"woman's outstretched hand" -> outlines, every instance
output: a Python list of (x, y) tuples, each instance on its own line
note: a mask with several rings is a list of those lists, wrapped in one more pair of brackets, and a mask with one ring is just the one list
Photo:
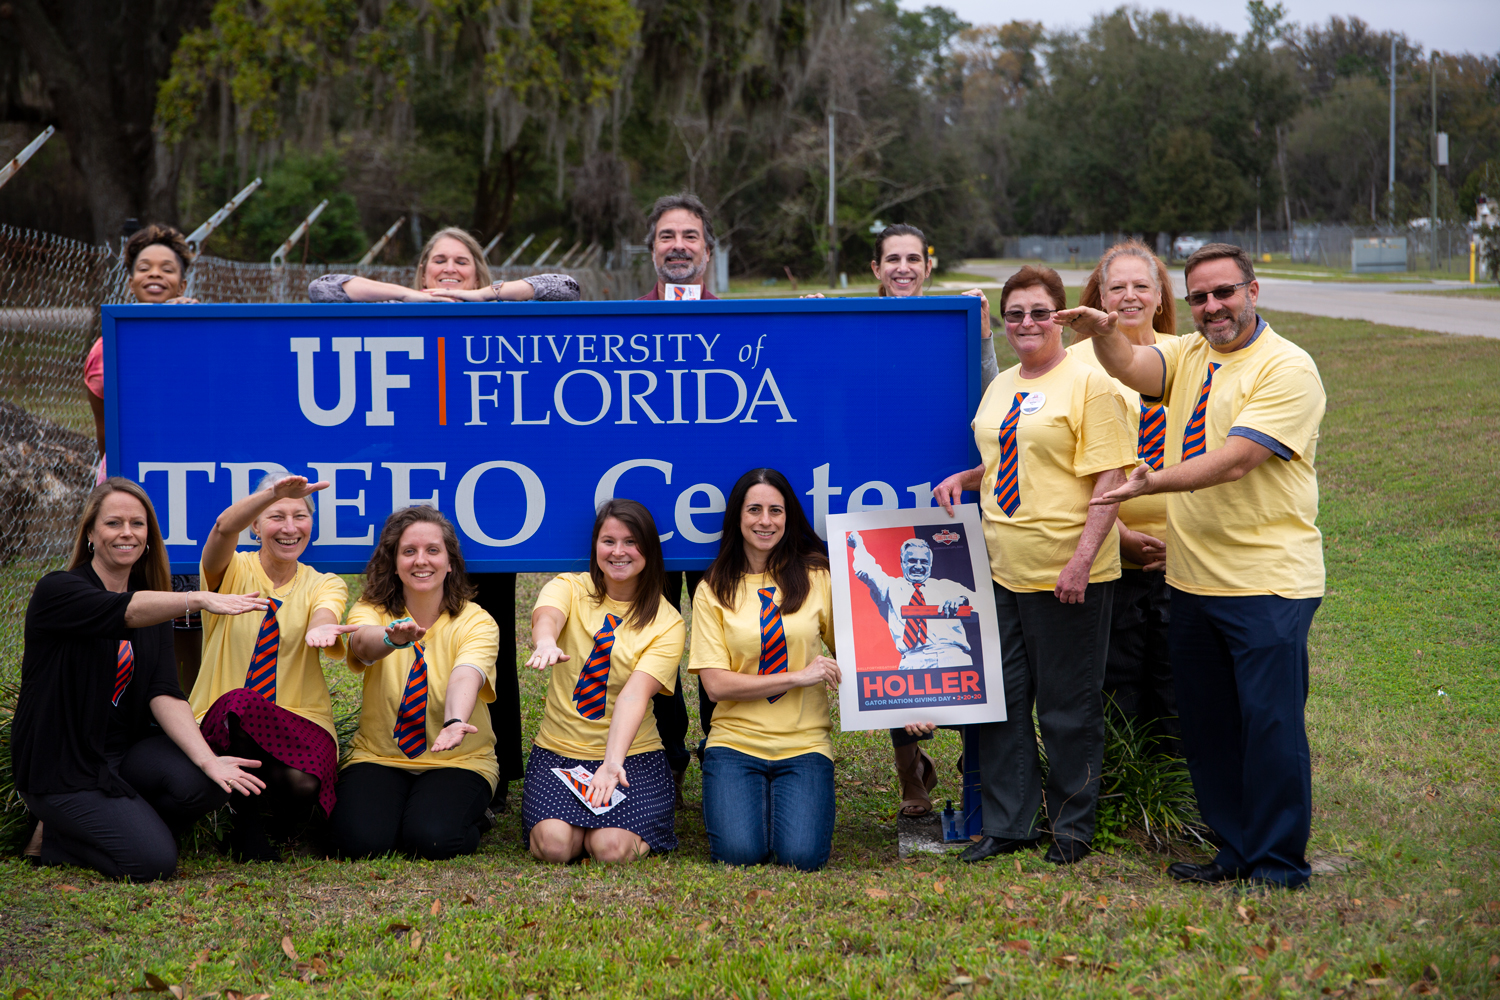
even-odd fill
[(222, 594), (212, 591), (198, 591), (200, 609), (213, 614), (231, 616), (254, 612), (264, 612), (269, 606), (269, 600), (259, 596), (259, 591), (241, 595), (233, 594)]
[(273, 494), (277, 500), (288, 499), (304, 499), (313, 493), (328, 488), (330, 483), (325, 480), (310, 484), (306, 477), (298, 475), (290, 475), (276, 481), (271, 488)]
[(262, 780), (243, 769), (261, 767), (260, 761), (230, 756), (215, 756), (202, 763), (201, 768), (206, 776), (226, 792), (249, 795), (253, 794), (258, 795), (266, 786)]
[(443, 729), (429, 749), (434, 753), (456, 749), (462, 742), (466, 735), (478, 732), (478, 728), (462, 720), (451, 724)]
[(316, 648), (326, 648), (335, 645), (340, 637), (358, 631), (361, 626), (332, 623), (314, 627), (305, 632), (305, 641), (308, 646)]
[(384, 630), (391, 644), (397, 647), (403, 647), (412, 642), (420, 640), (425, 635), (426, 629), (420, 626), (412, 618), (404, 618), (390, 623)]
[(553, 643), (538, 643), (537, 647), (525, 662), (525, 666), (538, 670), (544, 670), (549, 669), (558, 662), (567, 661), (571, 658)]

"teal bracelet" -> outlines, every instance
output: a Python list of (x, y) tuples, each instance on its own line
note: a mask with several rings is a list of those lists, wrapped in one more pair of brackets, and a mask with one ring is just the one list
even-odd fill
[[(383, 633), (382, 638), (385, 644), (392, 649), (405, 649), (409, 648), (413, 645), (412, 641), (399, 645), (392, 642), (388, 634)], [(393, 621), (388, 624), (387, 628), (393, 627), (404, 622), (413, 620), (408, 616)]]

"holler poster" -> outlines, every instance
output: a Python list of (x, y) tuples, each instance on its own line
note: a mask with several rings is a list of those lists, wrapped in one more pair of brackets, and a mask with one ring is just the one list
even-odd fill
[(918, 721), (950, 725), (999, 721), (1006, 719), (999, 643), (987, 555), (978, 505), (958, 505), (952, 518), (940, 508), (890, 509), (829, 516), (827, 520), (838, 658), (845, 678), (840, 690), (841, 725), (845, 731), (898, 726)]

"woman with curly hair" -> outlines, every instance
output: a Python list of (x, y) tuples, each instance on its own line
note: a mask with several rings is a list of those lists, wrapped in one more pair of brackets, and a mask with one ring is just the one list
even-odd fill
[(481, 835), (493, 822), (487, 810), (498, 776), (490, 714), (479, 702), (493, 702), (498, 631), (494, 619), (474, 602), (453, 524), (433, 508), (413, 505), (388, 517), (365, 571), (364, 591), (347, 619), (359, 629), (347, 635), (348, 665), (364, 678), (360, 725), (340, 775), (331, 823), (334, 845), (343, 856), (357, 858), (399, 852), (434, 861), (475, 852)]

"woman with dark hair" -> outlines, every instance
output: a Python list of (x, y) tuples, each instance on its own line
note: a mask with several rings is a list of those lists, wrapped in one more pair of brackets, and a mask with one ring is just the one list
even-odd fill
[[(445, 228), (432, 235), (420, 252), (411, 287), (345, 274), (327, 274), (311, 281), (308, 299), (313, 303), (501, 301), (576, 301), (581, 294), (575, 278), (566, 274), (531, 275), (514, 281), (493, 281), (490, 268), (477, 241), (463, 229)], [(495, 735), (499, 776), (492, 804), (497, 811), (505, 808), (508, 783), (522, 776), (522, 724), (517, 662), (515, 573), (473, 573), (468, 578), (474, 589), (473, 600), (494, 618), (499, 628), (499, 648), (505, 651), (498, 659), (495, 698), (488, 707)]]
[(362, 858), (396, 851), (433, 861), (475, 852), (482, 833), (494, 823), (487, 809), (498, 775), (489, 713), (477, 703), (493, 701), (498, 629), (492, 617), (473, 602), (456, 533), (450, 522), (434, 508), (414, 505), (395, 512), (386, 520), (366, 569), (362, 594), (347, 622), (360, 628), (347, 636), (349, 668), (364, 675), (360, 724), (340, 776), (330, 824), (335, 847), (345, 857)]
[[(344, 659), (343, 636), (359, 626), (339, 624), (347, 604), (348, 586), (337, 574), (321, 573), (299, 561), (310, 540), (314, 510), (312, 494), (327, 487), (326, 481), (309, 484), (305, 477), (282, 474), (263, 477), (255, 492), (222, 511), (204, 543), (199, 577), (213, 591), (255, 590), (272, 601), (265, 616), (205, 617), (204, 664), (189, 698), (207, 743), (217, 752), (258, 760), (268, 791), (255, 805), (237, 810), (228, 841), (237, 860), (280, 860), (280, 851), (267, 840), (265, 817), (286, 821), (306, 818), (314, 801), (329, 815), (334, 805), (338, 752), (331, 700), (318, 656), (321, 649), (334, 659)], [(235, 551), (242, 531), (259, 540), (259, 551)]]
[(47, 574), (37, 584), (26, 611), (21, 687), (12, 728), (12, 766), (16, 788), (38, 822), (25, 853), (41, 864), (73, 864), (92, 868), (107, 876), (149, 881), (172, 875), (177, 863), (177, 838), (201, 816), (223, 805), (233, 792), (258, 795), (265, 785), (245, 769), (259, 767), (259, 761), (216, 755), (203, 740), (177, 680), (169, 621), (185, 608), (229, 616), (264, 610), (269, 603), (255, 594), (172, 593), (162, 535), (149, 497), (135, 482), (112, 477), (91, 491), (80, 516), (68, 570)]
[[(632, 500), (612, 499), (600, 506), (593, 528), (588, 573), (561, 574), (541, 590), (532, 618), (534, 651), (525, 665), (550, 672), (544, 716), (528, 761), (523, 802), (523, 842), (538, 860), (565, 864), (585, 854), (604, 863), (629, 861), (677, 847), (674, 828), (675, 785), (651, 709), (653, 696), (675, 686), (686, 634), (680, 613), (663, 599), (664, 563), (657, 529), (647, 508)], [(622, 800), (611, 806), (617, 787), (627, 789)]]
[[(1007, 721), (966, 726), (965, 751), (980, 769), (984, 837), (959, 855), (970, 863), (1036, 845), (1039, 808), (1045, 807), (1053, 839), (1045, 860), (1062, 866), (1091, 853), (1105, 733), (1101, 696), (1114, 584), (1119, 575), (1119, 546), (1112, 507), (1090, 507), (1090, 500), (1116, 487), (1134, 466), (1135, 448), (1128, 435), (1123, 400), (1108, 377), (1066, 353), (1055, 314), (1066, 307), (1065, 289), (1055, 270), (1026, 266), (1007, 280), (1000, 296), (1006, 336), (1020, 363), (1000, 374), (987, 390), (971, 426), (982, 465), (944, 480), (933, 493), (949, 514), (964, 490), (979, 491), (1001, 645)], [(1038, 729), (1049, 762), (1044, 784), (1037, 744)]]
[(819, 869), (829, 858), (835, 813), (833, 760), (827, 689), (836, 689), (842, 677), (836, 660), (821, 654), (823, 645), (835, 648), (829, 563), (824, 546), (808, 522), (794, 490), (779, 471), (763, 468), (746, 472), (734, 486), (727, 503), (719, 551), (693, 597), (694, 630), (689, 667), (717, 705), (703, 758), (703, 811), (713, 859), (737, 865), (759, 864), (770, 859), (806, 871)]
[[(1179, 735), (1176, 698), (1167, 644), (1171, 594), (1164, 574), (1168, 500), (1165, 494), (1138, 496), (1119, 505), (1117, 528), (1120, 538), (1121, 576), (1115, 587), (1104, 687), (1110, 709), (1154, 735), (1175, 741)], [(1118, 315), (1117, 327), (1132, 344), (1149, 347), (1176, 335), (1175, 297), (1168, 267), (1144, 244), (1132, 239), (1115, 245), (1103, 255), (1083, 289), (1079, 305)], [(1119, 380), (1110, 378), (1123, 398), (1139, 461), (1158, 471), (1165, 465), (1167, 413), (1161, 401), (1149, 401)], [(1076, 337), (1068, 353), (1101, 372), (1105, 370), (1095, 354), (1093, 337)]]

